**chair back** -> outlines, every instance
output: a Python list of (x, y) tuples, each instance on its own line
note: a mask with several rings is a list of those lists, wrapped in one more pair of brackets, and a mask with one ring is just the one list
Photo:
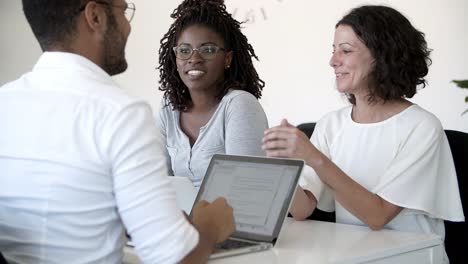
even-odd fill
[(303, 132), (310, 138), (314, 130), (316, 123), (314, 122), (310, 122), (312, 123), (303, 123), (298, 125), (297, 128)]
[(0, 251), (0, 264), (7, 264), (6, 260), (5, 259), (1, 253)]
[[(323, 211), (317, 208), (313, 211), (313, 213), (306, 219), (323, 221), (330, 222), (336, 222), (335, 212), (329, 212)], [(298, 125), (297, 128), (303, 132), (310, 138), (314, 130), (316, 123), (312, 122), (310, 123), (303, 123)]]
[[(445, 130), (451, 150), (456, 170), (460, 194), (463, 209), (465, 217), (467, 217), (468, 211), (468, 203), (466, 199), (468, 198), (468, 133), (450, 130)], [(467, 256), (468, 234), (468, 226), (466, 222), (455, 222), (445, 221), (445, 246), (447, 254), (451, 263), (466, 263)]]

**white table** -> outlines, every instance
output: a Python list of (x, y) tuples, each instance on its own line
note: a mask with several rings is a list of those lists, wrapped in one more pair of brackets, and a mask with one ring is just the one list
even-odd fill
[[(390, 230), (373, 231), (366, 227), (331, 223), (318, 221), (295, 221), (291, 218), (287, 218), (281, 231), (279, 239), (274, 248), (266, 251), (213, 260), (208, 263), (215, 264), (277, 263), (388, 263), (442, 263), (443, 253), (443, 241), (437, 235), (402, 232)], [(138, 263), (138, 259), (130, 248), (126, 248), (125, 263)]]

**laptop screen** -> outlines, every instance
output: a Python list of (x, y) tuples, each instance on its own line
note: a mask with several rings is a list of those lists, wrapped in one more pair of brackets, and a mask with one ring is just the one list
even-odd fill
[(272, 241), (277, 237), (285, 217), (303, 165), (303, 161), (299, 160), (241, 156), (225, 155), (216, 154), (212, 158), (196, 200), (206, 200), (211, 202), (220, 197), (225, 197), (233, 208), (236, 227), (236, 233), (232, 236), (248, 239), (267, 241)]

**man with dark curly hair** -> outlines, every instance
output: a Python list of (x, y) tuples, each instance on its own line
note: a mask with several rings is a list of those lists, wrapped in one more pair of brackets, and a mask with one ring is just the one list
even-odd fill
[(264, 83), (258, 76), (252, 62), (252, 57), (257, 59), (254, 50), (240, 29), (240, 24), (227, 12), (223, 0), (184, 0), (174, 11), (171, 16), (175, 20), (161, 41), (160, 56), (160, 90), (164, 92), (164, 97), (157, 122), (166, 142), (169, 174), (173, 175), (189, 177), (196, 187), (200, 186), (211, 158), (215, 153), (264, 156), (261, 145), (264, 130), (268, 127), (266, 116), (258, 100), (261, 96)]
[(135, 6), (123, 0), (23, 0), (23, 10), (30, 25), (44, 52), (32, 71), (0, 88), (0, 249), (9, 263), (122, 263), (126, 230), (131, 237), (137, 254), (144, 263), (205, 263), (216, 243), (225, 240), (235, 229), (232, 209), (222, 197), (210, 203), (203, 201), (193, 206), (191, 224), (177, 205), (176, 198), (168, 177), (162, 142), (155, 125), (151, 108), (143, 100), (130, 97), (112, 80), (111, 76), (123, 72), (127, 67), (124, 53)]
[(280, 126), (267, 130), (263, 146), (268, 156), (305, 159), (309, 169), (302, 177), (291, 207), (291, 215), (300, 220), (307, 218), (315, 208), (336, 213), (336, 222), (349, 224), (366, 225), (374, 230), (386, 228), (404, 231), (431, 233), (444, 237), (444, 220), (463, 221), (464, 217), (459, 194), (456, 174), (449, 145), (440, 121), (432, 114), (406, 99), (414, 96), (419, 85), (424, 86), (430, 58), (424, 34), (414, 28), (404, 16), (393, 8), (382, 6), (362, 6), (352, 10), (336, 24), (333, 51), (330, 63), (335, 72), (337, 90), (348, 97), (351, 105), (326, 115), (317, 123), (310, 142), (307, 136), (283, 120)]

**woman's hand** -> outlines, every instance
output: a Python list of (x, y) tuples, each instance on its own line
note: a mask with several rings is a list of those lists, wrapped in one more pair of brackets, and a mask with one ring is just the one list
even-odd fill
[(265, 151), (267, 156), (272, 157), (277, 157), (294, 158), (306, 160), (312, 157), (313, 154), (318, 151), (312, 144), (307, 136), (301, 131), (292, 125), (285, 119), (283, 119), (280, 125), (266, 130), (264, 133), (262, 149)]

